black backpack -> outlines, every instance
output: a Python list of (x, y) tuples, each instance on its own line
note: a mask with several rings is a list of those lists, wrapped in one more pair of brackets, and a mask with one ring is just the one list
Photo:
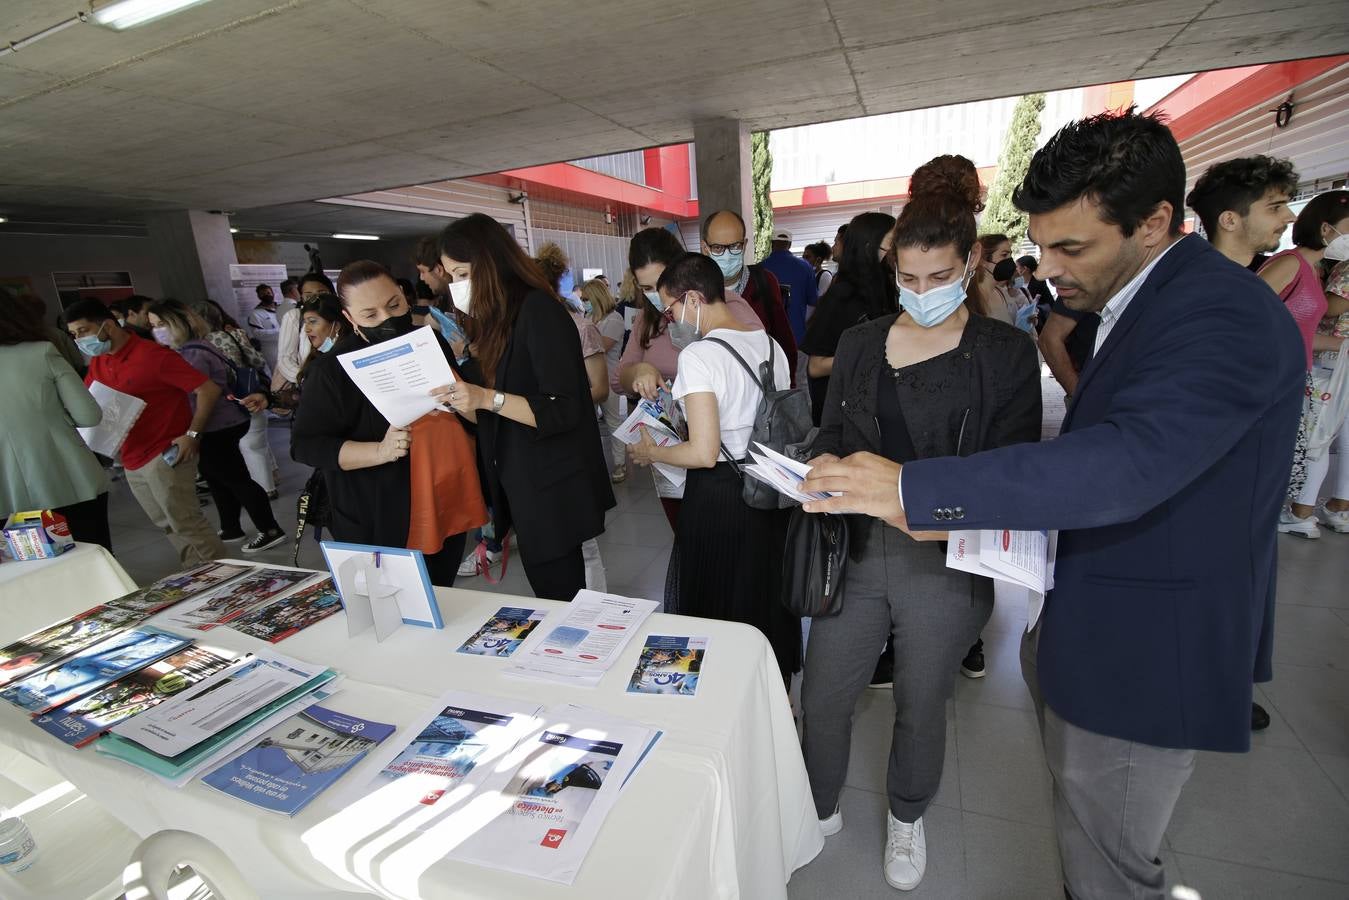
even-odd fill
[[(757, 442), (792, 458), (800, 458), (813, 440), (814, 434), (809, 396), (804, 389), (776, 390), (773, 368), (774, 339), (765, 332), (768, 348), (767, 358), (760, 366), (758, 375), (732, 346), (721, 339), (709, 336), (703, 339), (717, 344), (729, 351), (759, 387), (763, 395), (756, 413), (750, 440), (751, 446)], [(742, 471), (739, 461), (732, 458), (723, 443), (720, 451), (742, 477), (742, 498), (752, 509), (771, 510), (788, 507), (794, 504), (769, 485)]]

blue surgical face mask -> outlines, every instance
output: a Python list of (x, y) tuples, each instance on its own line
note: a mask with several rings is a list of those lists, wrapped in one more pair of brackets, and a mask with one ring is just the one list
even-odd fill
[(738, 277), (743, 269), (744, 265), (744, 252), (735, 253), (728, 249), (720, 253), (713, 253), (709, 256), (716, 262), (723, 275), (725, 280), (729, 281)]
[(926, 328), (934, 327), (944, 321), (957, 310), (966, 297), (966, 277), (969, 273), (967, 268), (964, 276), (952, 283), (932, 288), (920, 294), (905, 287), (896, 279), (899, 295), (898, 299), (901, 307), (919, 326)]
[(334, 344), (333, 337), (329, 336), (321, 343), (317, 349), (318, 353), (326, 353), (330, 351)]
[(593, 313), (593, 302), (586, 300), (588, 301), (583, 301), (583, 306), (584, 312), (587, 316), (591, 316)]
[(95, 357), (108, 352), (111, 348), (111, 340), (99, 338), (104, 326), (101, 325), (95, 334), (79, 338), (75, 342), (79, 350), (88, 357)]
[(660, 298), (657, 291), (643, 291), (644, 295), (649, 302), (660, 312), (665, 312), (665, 307)]

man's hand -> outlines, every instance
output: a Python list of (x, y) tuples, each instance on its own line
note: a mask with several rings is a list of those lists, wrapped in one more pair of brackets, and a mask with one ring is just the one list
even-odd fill
[(199, 456), (200, 443), (199, 439), (190, 437), (186, 435), (182, 435), (171, 442), (179, 448), (179, 455), (175, 464), (189, 462), (195, 459)]
[(860, 452), (839, 460), (823, 456), (812, 462), (812, 467), (802, 486), (803, 491), (840, 493), (842, 496), (802, 504), (805, 511), (813, 513), (860, 513), (879, 518), (897, 528), (907, 531), (907, 523), (899, 501), (898, 481), (901, 468), (899, 464), (872, 453)]

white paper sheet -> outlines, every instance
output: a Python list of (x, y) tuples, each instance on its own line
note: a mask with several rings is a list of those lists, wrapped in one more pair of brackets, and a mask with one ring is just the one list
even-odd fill
[[(686, 426), (681, 411), (666, 387), (662, 387), (655, 401), (638, 398), (631, 412), (624, 421), (614, 432), (614, 437), (628, 446), (640, 443), (643, 429), (647, 431), (657, 446), (669, 446), (683, 443)], [(656, 462), (653, 467), (677, 488), (682, 487), (686, 480), (687, 470), (672, 465)]]
[(1024, 588), (1029, 592), (1027, 632), (1034, 627), (1043, 608), (1045, 593), (1053, 587), (1054, 554), (1057, 543), (1057, 532), (996, 530), (954, 531), (949, 533), (946, 563), (948, 567), (995, 579)]
[(89, 391), (102, 410), (102, 419), (98, 425), (77, 429), (84, 441), (94, 452), (113, 458), (120, 449), (131, 429), (145, 408), (145, 400), (116, 390), (94, 380), (89, 386)]
[(557, 681), (584, 686), (595, 686), (614, 663), (659, 604), (654, 601), (581, 590), (568, 607), (554, 612), (516, 654), (516, 662), (503, 670), (509, 675)]
[(405, 427), (430, 412), (440, 408), (429, 394), (432, 389), (453, 383), (455, 379), (432, 328), (427, 324), (403, 336), (339, 355), (338, 360), (354, 383), (392, 426)]
[(751, 463), (744, 468), (747, 472), (785, 496), (800, 502), (825, 499), (838, 495), (822, 492), (808, 492), (801, 490), (800, 485), (811, 470), (810, 465), (794, 460), (756, 441), (749, 453)]

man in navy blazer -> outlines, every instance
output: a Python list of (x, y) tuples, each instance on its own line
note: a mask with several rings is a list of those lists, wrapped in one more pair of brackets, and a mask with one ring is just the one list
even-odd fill
[(1276, 573), (1275, 526), (1284, 495), (1302, 399), (1305, 361), (1294, 321), (1259, 280), (1197, 236), (1181, 236), (1185, 171), (1179, 147), (1162, 122), (1130, 111), (1071, 122), (1038, 151), (1015, 197), (1043, 254), (1037, 273), (1053, 282), (1068, 307), (1102, 315), (1094, 353), (1084, 370), (1058, 439), (955, 458), (920, 460), (902, 466), (865, 453), (815, 467), (804, 489), (844, 492), (840, 497), (806, 505), (809, 512), (856, 510), (885, 519), (922, 539), (943, 538), (947, 529), (1059, 529), (1055, 586), (1023, 652), (1024, 672), (1040, 713), (1047, 762), (1054, 779), (1055, 817), (1067, 894), (1077, 899), (1163, 897), (1164, 875), (1158, 857), (1162, 837), (1198, 750), (1248, 751), (1253, 679), (1270, 679), (1269, 642), (1260, 636)]

